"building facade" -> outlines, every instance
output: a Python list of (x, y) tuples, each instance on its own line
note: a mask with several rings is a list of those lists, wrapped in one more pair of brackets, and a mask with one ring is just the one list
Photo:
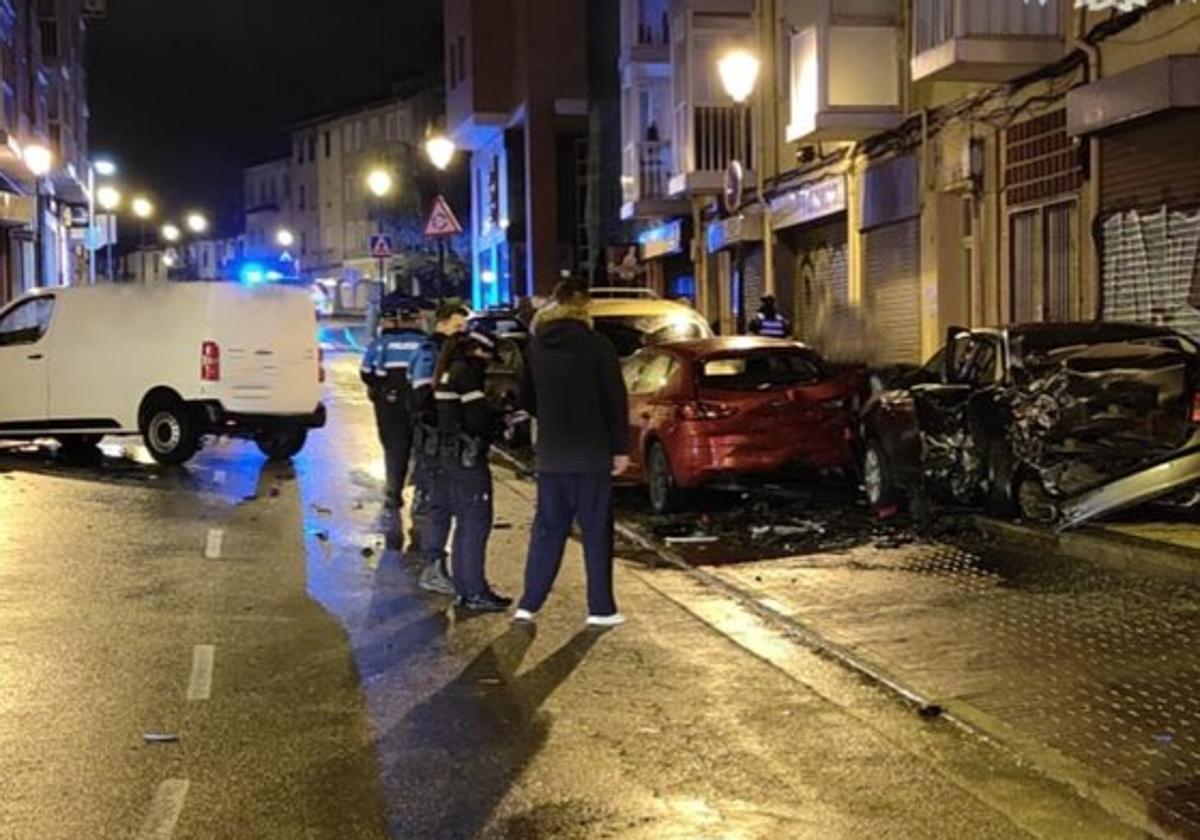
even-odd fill
[[(737, 331), (764, 293), (773, 294), (802, 337), (832, 356), (884, 364), (922, 361), (941, 345), (949, 326), (1102, 318), (1166, 323), (1200, 339), (1200, 183), (1190, 150), (1198, 120), (1200, 4), (1159, 2), (1125, 13), (1078, 8), (1068, 0), (669, 0), (624, 0), (621, 65), (624, 90), (623, 214), (640, 225), (640, 274), (666, 293), (675, 278), (693, 272), (698, 305), (727, 332)], [(756, 92), (746, 110), (733, 112), (714, 71), (718, 55), (736, 46), (751, 49), (762, 61)], [(741, 178), (729, 162), (743, 162)]]
[[(0, 261), (0, 303), (38, 286), (77, 283), (87, 278), (88, 122), (85, 63), (86, 21), (83, 0), (0, 0)], [(52, 153), (53, 167), (45, 176), (36, 179), (26, 163), (24, 149), (35, 144), (46, 147)]]
[(298, 243), (285, 247), (279, 243), (280, 232), (286, 230), (296, 237), (290, 226), (290, 208), (292, 201), (292, 192), (290, 158), (279, 158), (248, 167), (244, 171), (244, 249), (246, 258), (252, 260), (275, 261), (286, 252), (291, 259)]
[(598, 171), (589, 146), (589, 122), (586, 0), (449, 0), (445, 3), (446, 125), (457, 145), (471, 154), (471, 278), (473, 303), (477, 306), (506, 304), (526, 295), (547, 294), (563, 275), (589, 274), (598, 256), (593, 236), (599, 225), (589, 226), (588, 173)]

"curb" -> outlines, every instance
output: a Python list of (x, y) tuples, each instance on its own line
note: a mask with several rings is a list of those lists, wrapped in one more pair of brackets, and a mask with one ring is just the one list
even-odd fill
[(985, 537), (1012, 548), (1054, 553), (1072, 559), (1091, 563), (1123, 572), (1149, 575), (1178, 583), (1200, 585), (1200, 551), (1116, 532), (1099, 527), (1089, 527), (1060, 533), (1052, 530), (976, 516), (972, 518), (973, 524)]

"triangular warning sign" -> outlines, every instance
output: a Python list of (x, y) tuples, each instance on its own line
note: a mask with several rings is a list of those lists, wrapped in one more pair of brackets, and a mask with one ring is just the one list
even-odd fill
[(424, 229), (424, 235), (430, 237), (440, 237), (460, 235), (463, 231), (459, 222), (443, 196), (439, 195), (435, 199), (429, 216)]

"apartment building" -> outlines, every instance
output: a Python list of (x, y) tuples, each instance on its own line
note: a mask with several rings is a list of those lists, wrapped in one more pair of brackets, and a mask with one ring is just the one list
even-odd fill
[[(250, 233), (252, 216), (256, 244), (260, 235), (269, 248), (272, 230), (285, 224), (295, 237), (294, 248), (305, 276), (356, 287), (360, 280), (394, 282), (394, 278), (379, 278), (379, 261), (369, 252), (370, 236), (381, 231), (393, 237), (396, 250), (431, 247), (419, 234), (426, 197), (422, 189), (422, 141), (434, 115), (429, 102), (420, 97), (382, 101), (315, 118), (292, 129), (292, 155), (284, 168), (280, 161), (247, 171), (247, 190), (252, 180), (258, 188), (255, 198), (262, 210), (247, 217), (247, 229)], [(380, 200), (369, 193), (365, 182), (369, 171), (380, 167), (392, 174), (395, 186), (391, 194)], [(274, 183), (279, 211), (273, 211), (271, 202), (262, 203), (262, 186)], [(385, 271), (399, 270), (395, 262), (385, 262)]]
[[(1200, 338), (1200, 175), (1191, 152), (1199, 118), (1200, 5), (1157, 2), (1131, 10), (1077, 8), (1068, 0), (703, 0), (624, 0), (622, 51), (625, 215), (641, 225), (639, 255), (652, 283), (669, 292), (672, 277), (694, 272), (697, 303), (727, 331), (736, 331), (764, 293), (773, 293), (805, 339), (833, 355), (880, 363), (917, 362), (933, 353), (951, 325), (1101, 318), (1162, 322)], [(746, 148), (723, 146), (746, 137), (716, 81), (716, 57), (735, 46), (750, 47), (762, 60)]]
[(471, 157), (471, 250), (472, 301), (478, 306), (508, 303), (522, 296), (548, 293), (563, 275), (590, 273), (598, 255), (588, 227), (588, 173), (596, 168), (589, 149), (588, 99), (587, 0), (446, 0), (445, 9), (446, 115), (449, 134)]
[[(85, 15), (83, 0), (1, 0), (0, 5), (0, 241), (0, 303), (38, 286), (77, 282), (87, 276), (86, 226), (88, 147), (88, 116), (84, 57), (87, 19), (103, 7), (92, 3)], [(36, 180), (25, 162), (24, 149), (33, 144), (45, 146), (53, 155), (53, 169), (43, 178)]]
[(290, 157), (265, 161), (244, 169), (244, 231), (243, 244), (246, 258), (256, 260), (277, 260), (286, 251), (293, 251), (298, 243), (293, 243), (290, 249), (282, 247), (278, 241), (280, 231), (287, 230), (297, 236), (290, 228), (292, 191)]

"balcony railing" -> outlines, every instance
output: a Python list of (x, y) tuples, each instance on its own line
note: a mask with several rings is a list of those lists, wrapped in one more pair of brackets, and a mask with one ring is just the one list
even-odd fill
[(691, 131), (679, 136), (689, 136), (691, 140), (690, 159), (684, 162), (683, 172), (697, 171), (723, 172), (733, 160), (738, 160), (748, 169), (753, 169), (752, 121), (749, 109), (727, 106), (695, 106), (692, 110)]
[(623, 173), (624, 199), (625, 203), (664, 198), (668, 195), (668, 184), (670, 176), (671, 145), (669, 141), (644, 141), (631, 144), (625, 148)]

